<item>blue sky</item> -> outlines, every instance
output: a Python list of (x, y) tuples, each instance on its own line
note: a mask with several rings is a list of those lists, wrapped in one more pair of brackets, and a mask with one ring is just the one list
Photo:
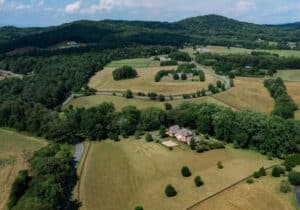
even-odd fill
[(33, 26), (42, 26), (55, 25), (80, 19), (91, 19), (95, 20), (108, 19), (145, 20), (176, 21), (188, 17), (209, 14), (218, 14), (244, 21), (268, 24), (294, 22), (300, 21), (300, 0), (0, 0), (0, 25)]

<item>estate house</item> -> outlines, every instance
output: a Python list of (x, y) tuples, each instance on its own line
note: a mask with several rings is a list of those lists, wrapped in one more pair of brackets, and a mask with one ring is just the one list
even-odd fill
[(191, 139), (194, 138), (195, 138), (195, 136), (194, 132), (188, 129), (185, 128), (181, 128), (177, 125), (175, 125), (170, 127), (167, 133), (167, 135), (171, 137), (175, 137), (178, 141), (184, 142), (188, 144), (190, 144)]

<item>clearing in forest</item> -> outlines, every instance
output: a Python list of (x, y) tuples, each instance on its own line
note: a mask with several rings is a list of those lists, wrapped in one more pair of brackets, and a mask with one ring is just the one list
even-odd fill
[(134, 68), (138, 68), (155, 67), (159, 67), (160, 65), (160, 61), (155, 61), (151, 58), (136, 58), (134, 59), (125, 59), (121, 60), (113, 61), (107, 65), (107, 67), (116, 68), (118, 68), (126, 65), (128, 66), (132, 66)]
[(203, 88), (207, 89), (210, 82), (216, 86), (216, 78), (206, 73), (206, 80), (205, 82), (186, 80), (185, 81), (179, 80), (176, 81), (171, 78), (164, 77), (160, 82), (155, 82), (154, 79), (157, 72), (161, 70), (176, 70), (177, 66), (168, 66), (166, 67), (157, 67), (141, 68), (137, 68), (138, 77), (133, 79), (115, 81), (112, 76), (112, 72), (113, 72), (115, 68), (109, 68), (107, 67), (97, 73), (91, 78), (89, 83), (89, 87), (93, 88), (99, 91), (126, 91), (128, 88), (134, 92), (141, 92), (145, 93), (154, 92), (161, 94), (168, 95), (177, 95), (181, 94), (194, 93)]
[[(176, 148), (172, 151), (157, 143), (148, 143), (143, 140), (137, 140), (131, 138), (120, 142), (108, 141), (91, 143), (91, 146), (85, 162), (82, 175), (80, 178), (80, 200), (83, 205), (80, 210), (113, 210), (117, 209), (128, 210), (132, 210), (136, 205), (141, 205), (146, 209), (163, 209), (182, 210), (202, 199), (211, 195), (250, 175), (256, 170), (263, 166), (267, 167), (278, 163), (278, 160), (267, 160), (267, 158), (255, 152), (247, 150), (237, 150), (229, 146), (225, 149), (221, 150), (215, 150), (200, 154), (188, 149)], [(167, 198), (164, 193), (164, 189), (167, 184), (172, 184), (176, 189), (178, 193), (176, 197), (171, 198)], [(180, 173), (181, 167), (187, 165), (191, 170), (192, 176), (188, 178), (184, 178)], [(196, 188), (193, 180), (197, 174), (201, 176), (205, 184), (201, 188)], [(216, 165), (218, 161), (222, 161), (224, 166), (222, 170), (218, 169)]]

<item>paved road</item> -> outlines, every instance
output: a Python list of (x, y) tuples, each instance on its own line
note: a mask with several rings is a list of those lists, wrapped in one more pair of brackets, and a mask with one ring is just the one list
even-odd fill
[(23, 75), (14, 73), (10, 71), (0, 69), (0, 73), (1, 73), (5, 76), (12, 76), (20, 78), (23, 78)]
[(300, 208), (300, 186), (295, 186), (295, 192), (298, 205), (298, 208)]
[(73, 156), (74, 158), (75, 163), (76, 161), (76, 167), (78, 166), (78, 162), (79, 162), (83, 154), (84, 148), (84, 147), (83, 143), (79, 143), (75, 145), (75, 151)]

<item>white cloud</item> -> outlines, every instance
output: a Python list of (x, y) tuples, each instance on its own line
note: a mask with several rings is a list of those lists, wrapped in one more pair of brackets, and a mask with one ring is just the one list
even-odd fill
[(5, 0), (0, 0), (0, 6), (4, 4), (5, 2)]
[(65, 10), (66, 13), (73, 13), (79, 11), (81, 7), (82, 0), (77, 0), (79, 1), (76, 1), (70, 4), (66, 5)]
[(26, 4), (13, 2), (11, 3), (10, 3), (9, 7), (15, 10), (25, 10), (30, 9), (34, 6), (31, 4)]
[(255, 1), (251, 0), (240, 0), (235, 6), (235, 12), (238, 14), (244, 14), (256, 9), (256, 5)]

